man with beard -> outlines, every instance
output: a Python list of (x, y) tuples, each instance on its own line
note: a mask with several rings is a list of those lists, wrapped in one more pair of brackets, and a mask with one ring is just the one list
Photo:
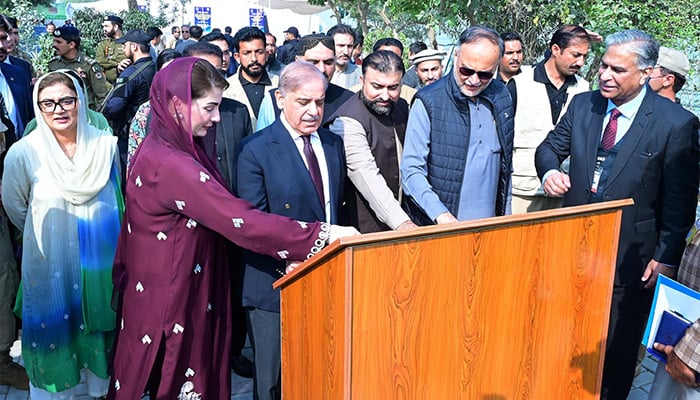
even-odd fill
[(420, 82), (419, 88), (427, 86), (437, 81), (442, 77), (443, 71), (443, 67), (442, 62), (447, 52), (431, 49), (427, 49), (415, 54), (412, 60), (418, 78)]
[[(298, 45), (299, 47), (296, 57), (297, 61), (305, 61), (314, 65), (318, 70), (322, 72), (325, 78), (330, 82), (335, 70), (335, 66), (334, 43), (332, 37), (321, 34), (312, 34), (301, 38)], [(321, 126), (326, 127), (331, 121), (329, 118), (345, 101), (353, 96), (353, 92), (336, 85), (329, 83), (326, 89), (324, 100), (324, 112)], [(276, 88), (269, 91), (265, 97), (261, 107), (258, 121), (256, 126), (256, 130), (260, 130), (272, 124), (280, 116), (280, 110), (277, 106), (273, 96)]]
[(276, 37), (270, 33), (265, 33), (266, 39), (266, 54), (267, 52), (266, 68), (269, 74), (279, 76), (282, 70), (286, 65), (277, 59), (277, 54)]
[(113, 132), (118, 138), (118, 143), (123, 169), (127, 163), (128, 131), (129, 124), (140, 105), (149, 99), (150, 86), (156, 71), (155, 65), (149, 53), (151, 36), (139, 29), (132, 29), (115, 43), (123, 44), (124, 52), (130, 61), (130, 64), (120, 75), (104, 103), (102, 112), (112, 128)]
[(522, 100), (515, 109), (515, 129), (513, 163), (513, 197), (512, 210), (514, 214), (543, 210), (561, 207), (561, 198), (546, 196), (535, 169), (534, 157), (536, 148), (545, 138), (548, 132), (554, 127), (566, 110), (571, 100), (575, 95), (589, 90), (589, 83), (577, 75), (584, 63), (589, 50), (590, 38), (586, 30), (578, 25), (564, 25), (553, 34), (550, 43), (551, 54), (549, 58), (515, 76), (513, 80)]
[(122, 26), (124, 21), (119, 17), (115, 15), (110, 15), (105, 17), (102, 25), (104, 34), (106, 38), (98, 44), (95, 57), (97, 62), (103, 69), (108, 82), (113, 85), (121, 72), (128, 66), (130, 62), (124, 52), (122, 46), (115, 41), (123, 36)]
[(521, 73), (521, 68), (523, 60), (523, 56), (522, 39), (519, 34), (513, 32), (501, 33), (501, 37), (504, 42), (504, 54), (500, 62), (498, 80), (505, 84), (510, 93), (513, 100), (513, 107), (517, 109), (517, 92), (515, 86), (515, 82), (512, 78)]
[(110, 85), (106, 80), (102, 67), (94, 60), (86, 56), (79, 51), (81, 41), (80, 32), (76, 27), (69, 26), (58, 28), (53, 32), (54, 42), (53, 46), (56, 56), (49, 62), (48, 71), (55, 71), (61, 69), (70, 69), (75, 71), (82, 78), (86, 85), (88, 94), (89, 107), (96, 111), (105, 99), (110, 89)]
[(278, 84), (277, 76), (270, 77), (265, 69), (267, 54), (265, 50), (265, 35), (258, 27), (243, 27), (234, 36), (236, 51), (234, 58), (240, 65), (237, 73), (228, 78), (229, 88), (225, 90), (223, 96), (243, 103), (248, 109), (253, 126), (256, 126), (258, 116), (261, 104), (266, 92)]
[(444, 224), (460, 221), (510, 214), (513, 125), (513, 111), (510, 96), (504, 85), (494, 79), (503, 50), (503, 43), (498, 33), (487, 27), (471, 27), (462, 32), (454, 57), (453, 73), (418, 91), (408, 119), (401, 173), (403, 188), (407, 198), (412, 197), (411, 217), (414, 222)]
[(330, 117), (334, 120), (329, 129), (343, 138), (346, 156), (347, 174), (352, 184), (352, 190), (346, 189), (346, 200), (349, 211), (350, 223), (362, 233), (407, 229), (415, 226), (401, 206), (401, 187), (399, 167), (408, 116), (408, 105), (404, 99), (400, 98), (401, 82), (405, 70), (401, 58), (391, 51), (379, 50), (365, 57), (362, 64), (362, 89), (347, 101)]
[(330, 82), (344, 88), (349, 89), (360, 82), (361, 71), (360, 68), (351, 62), (354, 46), (355, 36), (355, 32), (350, 26), (343, 24), (339, 24), (328, 30), (327, 35), (333, 38), (335, 49), (335, 55), (336, 59), (335, 70)]

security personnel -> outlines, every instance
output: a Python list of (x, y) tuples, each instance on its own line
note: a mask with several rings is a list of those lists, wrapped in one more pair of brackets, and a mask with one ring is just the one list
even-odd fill
[(49, 71), (55, 71), (61, 69), (71, 69), (78, 73), (86, 84), (87, 88), (90, 108), (96, 110), (104, 100), (112, 86), (107, 81), (102, 68), (96, 61), (82, 54), (79, 50), (81, 39), (79, 30), (72, 26), (63, 26), (53, 31), (54, 40), (53, 47), (55, 51), (56, 55), (49, 63), (48, 67)]
[(98, 44), (96, 52), (96, 60), (103, 69), (108, 82), (113, 85), (120, 73), (129, 65), (129, 61), (124, 53), (122, 45), (116, 43), (115, 40), (121, 38), (123, 34), (122, 28), (123, 24), (123, 20), (119, 17), (115, 15), (110, 15), (105, 17), (102, 24), (104, 34), (106, 38)]

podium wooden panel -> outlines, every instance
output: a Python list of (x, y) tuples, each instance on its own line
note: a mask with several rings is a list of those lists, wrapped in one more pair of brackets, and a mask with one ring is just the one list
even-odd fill
[(598, 399), (622, 207), (632, 203), (629, 199), (613, 202), (423, 228), (405, 232), (386, 232), (342, 239), (274, 285), (281, 288), (282, 342), (283, 399), (486, 399), (490, 400), (531, 399)]

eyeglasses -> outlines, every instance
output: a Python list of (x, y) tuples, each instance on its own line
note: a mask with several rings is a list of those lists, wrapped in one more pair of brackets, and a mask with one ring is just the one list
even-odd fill
[(56, 101), (47, 99), (40, 101), (37, 103), (41, 111), (44, 113), (50, 114), (55, 112), (58, 105), (63, 111), (70, 111), (76, 108), (77, 101), (77, 97), (65, 97)]
[(460, 74), (466, 77), (469, 77), (475, 74), (477, 75), (480, 80), (485, 81), (492, 79), (494, 75), (494, 73), (490, 71), (476, 71), (473, 69), (466, 67), (459, 67), (458, 70)]

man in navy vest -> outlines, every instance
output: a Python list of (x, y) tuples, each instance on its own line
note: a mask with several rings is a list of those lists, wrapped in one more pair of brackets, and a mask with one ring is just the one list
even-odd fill
[[(564, 207), (633, 197), (634, 205), (623, 209), (602, 381), (601, 400), (626, 400), (633, 380), (638, 351), (658, 274), (675, 276), (685, 245), (685, 238), (694, 221), (698, 190), (700, 150), (698, 144), (698, 118), (678, 105), (654, 93), (646, 84), (657, 62), (659, 47), (652, 37), (640, 30), (617, 32), (606, 39), (607, 48), (599, 68), (599, 90), (580, 94), (574, 97), (565, 114), (536, 151), (535, 160), (537, 171), (543, 182), (545, 192), (551, 196), (563, 196)], [(559, 171), (559, 164), (569, 155), (571, 159), (569, 174)]]
[(471, 27), (462, 32), (454, 58), (453, 73), (418, 91), (409, 116), (401, 172), (404, 191), (411, 199), (409, 203), (417, 205), (412, 211), (412, 220), (424, 223), (446, 223), (509, 214), (511, 201), (511, 178), (513, 143), (513, 108), (509, 93), (502, 83), (494, 79), (504, 48), (500, 35), (491, 29), (483, 27)]

